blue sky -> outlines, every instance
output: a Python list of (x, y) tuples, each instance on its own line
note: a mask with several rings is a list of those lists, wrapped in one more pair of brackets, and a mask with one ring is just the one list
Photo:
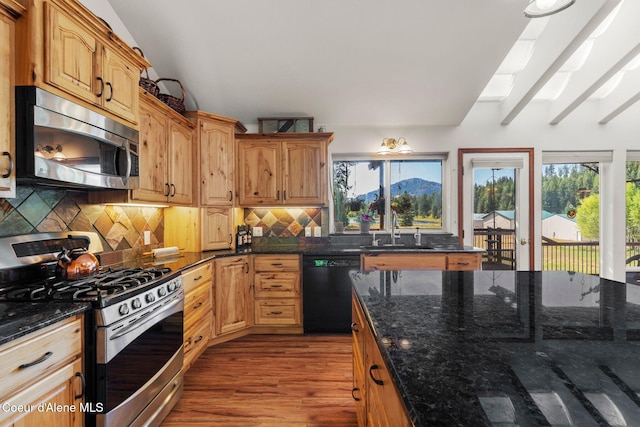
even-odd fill
[[(418, 178), (442, 184), (442, 172), (439, 162), (434, 162), (431, 164), (438, 167), (425, 167), (425, 160), (421, 161), (407, 161), (392, 163), (391, 170), (392, 183), (405, 179), (414, 178)], [(368, 162), (358, 162), (353, 170), (349, 184), (354, 187), (349, 192), (348, 196), (367, 193), (378, 189), (380, 169), (372, 170), (368, 170)]]

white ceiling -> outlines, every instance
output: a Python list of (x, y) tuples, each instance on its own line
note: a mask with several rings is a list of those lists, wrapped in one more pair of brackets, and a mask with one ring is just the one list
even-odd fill
[[(246, 124), (255, 124), (258, 117), (286, 115), (315, 117), (315, 125), (358, 126), (412, 126), (457, 125), (461, 123), (529, 21), (521, 14), (528, 0), (368, 0), (324, 0), (320, 1), (266, 0), (108, 0), (159, 76), (179, 79), (185, 85), (187, 107), (235, 118)], [(551, 17), (526, 68), (517, 76), (509, 97), (501, 101), (501, 124), (509, 124), (531, 102), (535, 94), (621, 0), (578, 0), (574, 6)], [(626, 0), (612, 28), (597, 40), (585, 67), (573, 75), (564, 93), (549, 105), (549, 122), (559, 122), (584, 102), (592, 92), (634, 56), (640, 45), (640, 0)], [(623, 82), (613, 94), (600, 101), (598, 121), (607, 121), (640, 97), (640, 71), (626, 72)]]

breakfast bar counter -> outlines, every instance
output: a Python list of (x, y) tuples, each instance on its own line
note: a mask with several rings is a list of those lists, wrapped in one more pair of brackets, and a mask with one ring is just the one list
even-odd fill
[[(355, 302), (360, 308), (411, 423), (417, 426), (529, 426), (552, 425), (640, 425), (640, 298), (640, 287), (573, 272), (453, 271), (360, 271), (352, 275)], [(375, 375), (370, 366), (365, 366), (365, 375), (370, 384)]]

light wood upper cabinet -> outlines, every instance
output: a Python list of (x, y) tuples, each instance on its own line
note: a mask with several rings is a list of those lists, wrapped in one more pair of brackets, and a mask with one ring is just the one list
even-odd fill
[(280, 143), (276, 141), (248, 141), (240, 140), (238, 144), (238, 204), (244, 206), (270, 206), (282, 203), (280, 193), (282, 176), (280, 172)]
[(235, 133), (246, 133), (246, 128), (237, 120), (201, 111), (189, 111), (185, 114), (196, 127), (196, 145), (198, 149), (199, 168), (196, 172), (194, 182), (199, 182), (199, 206), (233, 206), (234, 187), (235, 155), (234, 151), (235, 143)]
[(318, 133), (316, 134), (280, 134), (272, 135), (254, 134), (238, 135), (237, 157), (238, 173), (237, 186), (238, 204), (242, 206), (271, 206), (278, 205), (297, 206), (312, 205), (323, 206), (327, 204), (327, 191), (328, 175), (327, 158), (328, 146), (334, 134)]
[(327, 155), (328, 147), (325, 142), (299, 141), (284, 141), (282, 145), (283, 195), (283, 203), (290, 205), (324, 205), (327, 201)]
[(132, 191), (132, 199), (141, 201), (170, 203), (180, 205), (190, 205), (192, 201), (192, 175), (194, 154), (193, 141), (193, 125), (186, 119), (146, 92), (140, 94), (140, 138), (139, 150), (140, 184), (138, 189)]
[(16, 84), (21, 85), (35, 85), (63, 97), (72, 99), (80, 104), (131, 126), (137, 127), (139, 110), (138, 99), (138, 85), (141, 71), (151, 65), (115, 35), (106, 23), (94, 15), (79, 2), (72, 0), (32, 0), (24, 18), (17, 23), (20, 48), (16, 58)]
[(25, 12), (24, 8), (13, 0), (0, 0), (0, 198), (15, 198), (16, 190), (15, 165), (15, 118), (14, 107), (15, 103), (14, 88), (14, 70), (16, 46), (15, 41), (15, 17)]

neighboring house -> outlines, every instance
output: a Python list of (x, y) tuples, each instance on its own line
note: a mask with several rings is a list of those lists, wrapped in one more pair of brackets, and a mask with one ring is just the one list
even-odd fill
[(571, 219), (565, 214), (554, 214), (543, 210), (542, 217), (542, 236), (555, 240), (568, 241), (581, 241), (583, 240), (575, 219)]
[[(474, 227), (479, 228), (513, 229), (515, 228), (515, 212), (512, 210), (498, 210), (485, 214), (476, 214), (474, 217)], [(494, 216), (495, 218), (495, 224), (494, 221)]]

